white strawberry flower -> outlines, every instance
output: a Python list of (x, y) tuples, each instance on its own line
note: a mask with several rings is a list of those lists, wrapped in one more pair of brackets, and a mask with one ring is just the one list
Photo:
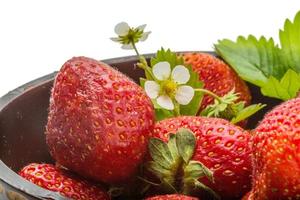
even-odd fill
[(155, 99), (158, 105), (165, 109), (170, 110), (174, 110), (174, 101), (181, 105), (186, 105), (190, 103), (194, 96), (194, 90), (191, 86), (185, 85), (190, 79), (190, 75), (189, 71), (186, 67), (182, 65), (176, 65), (171, 72), (171, 67), (169, 62), (164, 62), (157, 63), (153, 66), (152, 71), (153, 75), (156, 80), (155, 81), (151, 80), (147, 80), (145, 83), (145, 90), (147, 94), (151, 99)]
[(116, 25), (114, 30), (118, 37), (111, 38), (111, 40), (122, 44), (122, 48), (125, 49), (132, 49), (136, 48), (132, 45), (140, 41), (145, 41), (148, 37), (148, 35), (152, 32), (144, 32), (144, 30), (146, 26), (146, 24), (138, 26), (139, 27), (134, 28), (130, 28), (130, 26), (125, 22), (121, 22)]

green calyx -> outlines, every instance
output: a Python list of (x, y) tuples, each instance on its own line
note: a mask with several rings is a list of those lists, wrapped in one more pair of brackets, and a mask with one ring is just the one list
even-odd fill
[[(215, 98), (214, 103), (215, 104), (208, 105), (200, 114), (201, 116), (212, 117), (217, 117), (229, 120), (230, 121), (234, 124), (246, 119), (254, 114), (266, 106), (265, 104), (253, 104), (249, 106), (245, 107), (245, 103), (241, 101), (239, 102), (235, 102), (237, 101), (239, 97), (238, 93), (235, 93), (233, 89), (225, 95), (223, 97), (219, 97), (214, 94), (210, 92), (208, 92), (209, 95), (213, 96)], [(198, 89), (198, 91), (207, 93), (207, 92), (203, 89)]]
[(123, 36), (119, 36), (119, 41), (123, 44), (129, 44), (136, 43), (142, 38), (144, 31), (137, 28), (130, 28), (127, 35)]
[(186, 129), (181, 129), (175, 134), (170, 134), (168, 144), (159, 139), (155, 138), (151, 138), (149, 144), (149, 148), (150, 154), (153, 160), (147, 163), (147, 169), (159, 178), (161, 182), (160, 187), (164, 189), (165, 192), (169, 193), (173, 193), (190, 194), (195, 190), (204, 190), (208, 192), (216, 198), (219, 198), (217, 194), (211, 189), (198, 180), (205, 177), (213, 182), (213, 173), (205, 166), (200, 162), (192, 160), (191, 159), (194, 153), (195, 148), (196, 144), (196, 139), (194, 135), (190, 130)]

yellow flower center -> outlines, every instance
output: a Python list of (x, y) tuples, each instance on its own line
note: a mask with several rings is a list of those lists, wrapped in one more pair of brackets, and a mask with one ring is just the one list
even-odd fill
[(171, 97), (174, 97), (175, 96), (176, 88), (177, 90), (177, 85), (174, 81), (170, 80), (165, 80), (164, 82), (163, 80), (162, 87), (162, 93), (163, 93)]

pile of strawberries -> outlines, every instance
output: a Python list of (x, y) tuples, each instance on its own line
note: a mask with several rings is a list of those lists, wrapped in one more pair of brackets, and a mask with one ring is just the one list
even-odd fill
[[(51, 94), (48, 121), (46, 129), (46, 140), (51, 154), (57, 165), (43, 164), (29, 164), (20, 171), (21, 176), (40, 186), (76, 200), (101, 200), (114, 199), (117, 192), (122, 194), (116, 199), (178, 200), (217, 199), (300, 199), (300, 97), (282, 103), (267, 113), (263, 119), (254, 130), (247, 130), (224, 119), (195, 116), (182, 116), (169, 118), (156, 122), (153, 104), (142, 88), (125, 75), (104, 63), (85, 57), (75, 57), (66, 62), (56, 77)], [(192, 65), (194, 71), (198, 73), (205, 88), (221, 96), (233, 89), (241, 95), (239, 100), (250, 104), (251, 96), (247, 86), (228, 65), (213, 56), (203, 53), (183, 54), (185, 62)], [(186, 143), (191, 144), (193, 148), (176, 139), (174, 135), (183, 130), (191, 131), (192, 137), (186, 133)], [(205, 95), (201, 105), (201, 109), (212, 103), (213, 99)]]

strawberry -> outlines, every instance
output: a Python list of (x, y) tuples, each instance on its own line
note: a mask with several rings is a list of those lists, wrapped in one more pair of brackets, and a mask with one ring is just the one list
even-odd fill
[(263, 119), (255, 130), (255, 134), (253, 138), (253, 187), (251, 193), (254, 199), (300, 199), (300, 136), (299, 138), (300, 130), (300, 98), (296, 98), (285, 102), (279, 105), (265, 115), (264, 119)]
[(300, 98), (295, 98), (280, 104), (274, 108), (268, 113), (266, 114), (255, 130), (258, 132), (270, 132), (275, 131), (281, 133), (283, 133), (287, 131), (295, 133), (299, 133), (300, 131)]
[(147, 198), (144, 200), (199, 200), (198, 198), (194, 197), (187, 196), (178, 194), (172, 194), (170, 195), (159, 195)]
[(253, 175), (253, 184), (252, 193), (253, 199), (300, 199), (300, 140), (299, 133), (285, 132), (281, 133), (273, 131), (268, 133), (256, 132), (253, 143), (254, 147), (253, 166), (254, 170)]
[(61, 169), (54, 166), (50, 164), (43, 164), (31, 163), (23, 168), (19, 173), (22, 177), (33, 183), (51, 191), (58, 192), (62, 195), (76, 200), (108, 200), (110, 199), (107, 193), (101, 188), (77, 177), (66, 170)]
[[(217, 58), (212, 55), (205, 53), (185, 53), (181, 56), (183, 56), (185, 63), (191, 65), (193, 70), (199, 74), (199, 78), (204, 84), (204, 88), (209, 90), (220, 96), (223, 96), (229, 92), (233, 89), (239, 94), (239, 101), (245, 101), (245, 105), (249, 105), (251, 101), (251, 95), (249, 90), (246, 84), (236, 73), (236, 72), (221, 60)], [(213, 99), (211, 96), (205, 95), (203, 99), (201, 104), (200, 111), (207, 107), (209, 105), (213, 103)]]
[[(185, 194), (189, 194), (188, 190), (186, 191), (185, 179), (187, 180), (194, 179), (197, 181), (197, 185), (204, 184), (214, 190), (223, 199), (233, 199), (242, 197), (246, 192), (250, 190), (252, 169), (250, 156), (251, 152), (250, 144), (250, 134), (241, 128), (232, 124), (225, 120), (217, 118), (212, 118), (189, 116), (180, 116), (182, 117), (170, 118), (159, 122), (155, 125), (153, 137), (158, 138), (166, 142), (172, 138), (171, 135), (182, 128), (186, 128), (193, 132), (196, 139), (195, 144), (195, 148), (192, 154), (191, 160), (196, 161), (201, 163), (213, 172), (213, 182), (209, 182), (209, 178), (199, 178), (182, 175), (181, 170), (176, 169), (180, 173), (175, 175), (177, 178), (164, 176), (152, 170), (162, 182), (165, 180), (171, 180), (168, 184), (171, 184), (177, 191), (181, 191)], [(173, 180), (177, 180), (179, 175), (181, 183), (172, 183)], [(198, 173), (201, 174), (206, 174), (205, 169)], [(172, 169), (176, 165), (176, 161), (172, 165)], [(152, 138), (149, 143), (152, 144)], [(183, 171), (187, 169), (183, 167)], [(187, 152), (187, 150), (181, 150)]]
[(241, 200), (253, 200), (253, 196), (252, 192), (248, 192)]
[(154, 113), (151, 101), (144, 92), (143, 89), (123, 74), (112, 68), (106, 64), (86, 57), (75, 57), (65, 63), (55, 79), (54, 86), (51, 94), (48, 121), (46, 129), (46, 140), (52, 156), (58, 163), (79, 174), (97, 181), (101, 181), (107, 183), (115, 183), (124, 182), (136, 173), (138, 167), (147, 151), (148, 139), (152, 132), (154, 125)]

